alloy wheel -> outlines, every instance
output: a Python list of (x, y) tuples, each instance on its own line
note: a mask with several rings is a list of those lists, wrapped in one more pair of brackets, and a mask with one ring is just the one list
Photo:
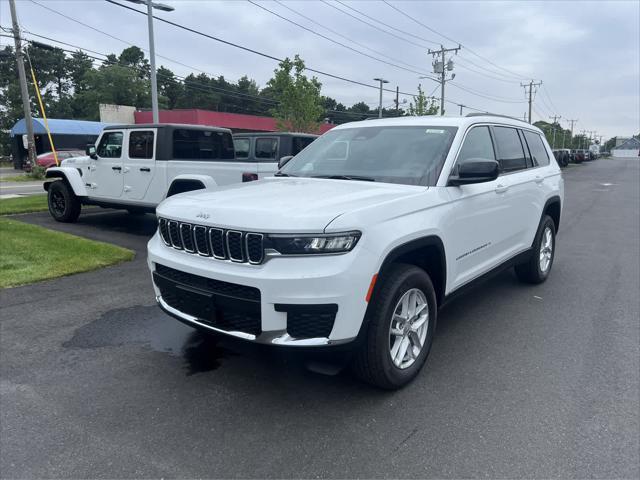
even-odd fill
[(398, 368), (405, 369), (411, 366), (419, 356), (424, 346), (429, 326), (429, 306), (425, 294), (416, 287), (407, 291), (399, 300), (393, 312), (389, 332), (389, 352), (394, 365)]

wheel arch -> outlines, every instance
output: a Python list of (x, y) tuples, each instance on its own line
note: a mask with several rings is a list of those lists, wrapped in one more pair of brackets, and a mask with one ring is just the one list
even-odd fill
[[(77, 197), (87, 196), (86, 188), (81, 177), (81, 172), (79, 169), (70, 167), (54, 167), (46, 170), (45, 175), (45, 179), (54, 179), (52, 180), (60, 179), (68, 184)], [(43, 185), (44, 190), (48, 192), (51, 182), (45, 182)]]
[(540, 222), (544, 216), (549, 215), (552, 219), (554, 221), (556, 233), (558, 232), (559, 228), (560, 220), (562, 209), (561, 198), (558, 196), (553, 196), (547, 200), (544, 206)]
[(442, 304), (445, 296), (447, 278), (446, 255), (443, 241), (438, 235), (431, 235), (415, 239), (400, 245), (391, 250), (385, 258), (379, 270), (378, 275), (382, 277), (392, 264), (403, 263), (414, 265), (420, 267), (428, 273), (434, 286), (438, 305)]
[(177, 194), (195, 190), (211, 188), (217, 185), (215, 181), (210, 176), (204, 175), (179, 175), (173, 178), (166, 194), (166, 198)]

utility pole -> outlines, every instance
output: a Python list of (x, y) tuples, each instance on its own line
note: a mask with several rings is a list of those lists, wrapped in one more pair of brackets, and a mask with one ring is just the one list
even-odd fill
[(460, 116), (462, 116), (463, 112), (463, 107), (466, 107), (466, 105), (460, 104), (457, 105), (460, 107)]
[(9, 0), (12, 22), (18, 73), (25, 119), (27, 133), (28, 153), (28, 159), (32, 167), (36, 165), (36, 153), (32, 117), (30, 107), (30, 100), (27, 85), (21, 41), (20, 33), (15, 4), (15, 0)]
[(446, 82), (455, 78), (455, 74), (451, 74), (451, 78), (447, 79), (446, 74), (447, 71), (452, 71), (454, 67), (453, 61), (450, 59), (447, 63), (446, 58), (446, 54), (450, 52), (455, 52), (455, 55), (462, 48), (460, 44), (458, 47), (446, 49), (441, 45), (440, 50), (428, 50), (428, 54), (431, 54), (434, 58), (440, 55), (440, 60), (433, 60), (434, 73), (441, 75), (438, 81), (441, 86), (440, 111), (440, 116), (444, 115), (445, 110), (444, 106), (445, 100), (445, 86)]
[(573, 145), (573, 136), (574, 124), (579, 120), (577, 119), (567, 119), (566, 121), (571, 124), (570, 131), (570, 136), (571, 148)]
[(553, 146), (551, 147), (555, 149), (555, 145), (556, 129), (555, 124), (556, 126), (557, 120), (563, 118), (560, 116), (556, 115), (552, 117), (549, 118), (553, 118), (552, 129), (553, 135), (552, 144)]
[(563, 129), (563, 133), (562, 148), (563, 150), (565, 147), (565, 141), (566, 135), (566, 131), (567, 130)]
[(374, 78), (374, 81), (378, 81), (380, 86), (379, 89), (379, 109), (378, 118), (382, 118), (382, 112), (383, 92), (383, 84), (389, 83), (389, 81), (382, 78)]
[(153, 8), (163, 11), (168, 12), (174, 11), (173, 7), (160, 3), (156, 3), (151, 0), (127, 0), (127, 1), (138, 4), (146, 5), (147, 7), (149, 46), (150, 56), (151, 78), (151, 93), (152, 107), (153, 123), (159, 123), (158, 95), (157, 90), (156, 65), (155, 58), (155, 47), (153, 21)]
[(584, 143), (586, 139), (586, 133), (587, 131), (583, 129), (584, 130), (581, 130), (582, 137), (580, 143), (580, 148), (583, 149), (584, 149)]
[(536, 83), (532, 80), (527, 84), (520, 84), (525, 90), (525, 94), (528, 95), (528, 123), (532, 124), (532, 110), (533, 94), (535, 93), (534, 88), (542, 85), (542, 81)]
[(396, 96), (395, 100), (396, 112), (396, 116), (399, 116), (399, 86), (397, 86), (396, 89)]

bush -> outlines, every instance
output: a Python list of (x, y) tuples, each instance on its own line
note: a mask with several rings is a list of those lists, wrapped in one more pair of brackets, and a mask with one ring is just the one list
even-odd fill
[(45, 178), (45, 173), (46, 169), (44, 167), (37, 165), (36, 165), (32, 167), (31, 171), (26, 174), (27, 177), (37, 180), (41, 180)]

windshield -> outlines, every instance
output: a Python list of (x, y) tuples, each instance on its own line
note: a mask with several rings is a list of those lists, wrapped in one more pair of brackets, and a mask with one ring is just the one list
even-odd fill
[(363, 180), (414, 185), (432, 186), (436, 183), (448, 151), (456, 132), (457, 127), (398, 126), (372, 126), (332, 130), (320, 137), (308, 146), (283, 167), (280, 174), (292, 176)]

